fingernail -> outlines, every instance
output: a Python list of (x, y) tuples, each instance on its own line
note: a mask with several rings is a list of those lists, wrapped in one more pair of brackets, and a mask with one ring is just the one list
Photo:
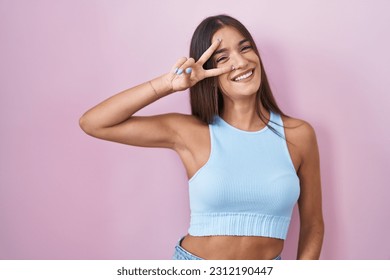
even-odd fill
[(178, 70), (177, 66), (173, 71), (174, 74), (176, 74)]
[(182, 69), (178, 69), (177, 72), (178, 76), (179, 75), (183, 73), (183, 70)]
[(219, 38), (216, 39), (220, 42), (221, 42), (221, 39)]
[(184, 71), (188, 74), (190, 74), (192, 72), (192, 68), (190, 67), (188, 68)]

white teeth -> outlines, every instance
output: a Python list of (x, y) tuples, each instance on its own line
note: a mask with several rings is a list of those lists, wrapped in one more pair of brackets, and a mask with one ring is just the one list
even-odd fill
[(234, 79), (235, 82), (236, 80), (236, 82), (244, 79), (247, 78), (252, 75), (253, 72), (251, 71), (246, 74), (240, 76)]

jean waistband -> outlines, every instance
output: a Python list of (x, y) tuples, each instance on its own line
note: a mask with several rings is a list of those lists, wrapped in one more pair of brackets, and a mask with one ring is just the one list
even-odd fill
[[(182, 255), (180, 256), (184, 258), (182, 259), (195, 260), (205, 260), (189, 252), (181, 246), (181, 243), (185, 236), (182, 236), (178, 241), (175, 247), (175, 255)], [(281, 255), (279, 255), (273, 259), (271, 260), (282, 260)]]

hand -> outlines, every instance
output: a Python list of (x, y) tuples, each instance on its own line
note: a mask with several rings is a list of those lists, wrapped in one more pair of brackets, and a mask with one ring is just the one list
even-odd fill
[(211, 77), (218, 76), (233, 70), (231, 66), (227, 66), (223, 67), (205, 70), (203, 67), (203, 65), (212, 55), (217, 49), (221, 42), (220, 40), (217, 40), (211, 44), (211, 45), (202, 55), (197, 62), (192, 58), (188, 58), (188, 59), (184, 57), (178, 60), (173, 67), (170, 73), (166, 75), (167, 80), (170, 84), (173, 91), (182, 91), (191, 87), (203, 79)]

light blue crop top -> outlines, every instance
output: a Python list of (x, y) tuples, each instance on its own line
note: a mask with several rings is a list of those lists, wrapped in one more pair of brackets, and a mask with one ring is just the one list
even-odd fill
[[(232, 235), (243, 236), (259, 236), (286, 239), (293, 208), (300, 194), (299, 179), (294, 168), (285, 140), (266, 127), (258, 131), (250, 132), (235, 128), (216, 115), (213, 124), (209, 125), (211, 144), (210, 156), (206, 164), (198, 170), (194, 176), (189, 180), (189, 189), (191, 216), (189, 234), (195, 236)], [(280, 115), (271, 112), (270, 120), (280, 125), (270, 122), (268, 123), (284, 137), (283, 123)]]

